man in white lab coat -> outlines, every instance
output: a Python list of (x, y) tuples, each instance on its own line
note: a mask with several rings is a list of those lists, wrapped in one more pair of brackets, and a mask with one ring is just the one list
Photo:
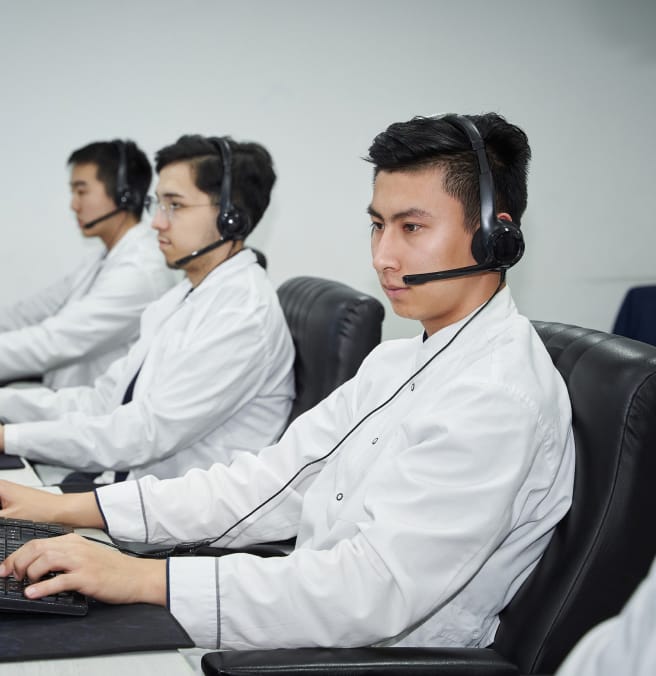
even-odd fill
[(220, 558), (171, 556), (167, 561), (137, 559), (103, 549), (76, 536), (31, 543), (6, 559), (0, 573), (36, 579), (48, 570), (64, 571), (56, 578), (29, 586), (33, 597), (72, 587), (111, 602), (165, 603), (198, 645), (231, 649), (319, 646), (405, 645), (484, 646), (492, 642), (500, 613), (535, 565), (571, 501), (574, 466), (571, 414), (566, 388), (529, 321), (518, 313), (502, 272), (518, 260), (524, 247), (518, 224), (526, 205), (526, 175), (530, 152), (525, 133), (496, 114), (469, 117), (419, 118), (392, 125), (375, 139), (369, 151), (376, 173), (371, 204), (373, 266), (396, 314), (420, 321), (423, 330), (415, 338), (384, 342), (367, 357), (355, 377), (293, 423), (279, 442), (256, 455), (239, 454), (229, 466), (222, 464), (169, 481), (147, 478), (72, 496), (53, 496), (0, 482), (1, 515), (49, 519), (104, 528), (116, 537), (153, 543), (209, 542), (232, 547), (296, 536), (295, 551), (283, 558), (262, 558), (242, 552)]
[(152, 231), (140, 222), (152, 173), (147, 157), (132, 141), (115, 140), (108, 142), (94, 142), (73, 152), (67, 161), (70, 167), (71, 204), (81, 233), (85, 238), (99, 238), (104, 246), (79, 267), (41, 292), (10, 307), (0, 308), (0, 383), (39, 376), (46, 387), (53, 389), (74, 386), (90, 385), (117, 359), (123, 356), (138, 337), (140, 316), (147, 305), (158, 298), (174, 284), (175, 278), (166, 267)]
[[(37, 469), (47, 483), (57, 483), (68, 473), (50, 464), (90, 473), (131, 471), (136, 478), (150, 474), (162, 478), (177, 477), (193, 467), (208, 467), (215, 461), (227, 462), (239, 451), (254, 452), (277, 439), (285, 426), (294, 393), (294, 347), (276, 293), (254, 253), (243, 244), (267, 208), (275, 178), (271, 157), (261, 145), (188, 135), (159, 151), (156, 158), (158, 178), (153, 225), (167, 264), (185, 271), (185, 279), (144, 311), (139, 339), (125, 357), (113, 363), (92, 387), (65, 388), (55, 393), (44, 389), (11, 389), (0, 390), (0, 416), (13, 423), (0, 428), (0, 448), (44, 464)], [(86, 480), (78, 475), (68, 476), (69, 481)]]

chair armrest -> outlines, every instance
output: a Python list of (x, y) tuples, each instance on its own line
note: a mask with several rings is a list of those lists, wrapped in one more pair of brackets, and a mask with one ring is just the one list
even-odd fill
[(195, 556), (220, 556), (237, 553), (246, 553), (256, 555), (262, 557), (285, 556), (292, 552), (295, 544), (294, 538), (288, 540), (253, 544), (248, 546), (236, 548), (230, 548), (207, 546), (199, 547), (195, 552)]
[(203, 656), (201, 664), (205, 676), (234, 675), (244, 676), (257, 674), (278, 675), (294, 673), (315, 676), (331, 674), (383, 674), (387, 676), (405, 676), (409, 674), (436, 674), (440, 676), (519, 676), (518, 668), (491, 649), (459, 648), (364, 648), (342, 649), (304, 648), (302, 649), (230, 651), (208, 653)]
[(265, 543), (259, 543), (240, 548), (211, 547), (207, 545), (198, 547), (192, 552), (183, 552), (171, 553), (172, 545), (151, 544), (127, 541), (112, 537), (112, 542), (124, 551), (132, 553), (138, 556), (149, 558), (159, 558), (163, 555), (177, 555), (212, 556), (217, 557), (237, 553), (245, 553), (252, 554), (262, 557), (285, 556), (294, 550), (295, 539)]

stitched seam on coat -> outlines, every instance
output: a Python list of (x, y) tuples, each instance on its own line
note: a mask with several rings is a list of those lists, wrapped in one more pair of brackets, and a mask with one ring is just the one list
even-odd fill
[(149, 541), (149, 536), (148, 523), (147, 525), (145, 506), (141, 486), (139, 481), (137, 481), (137, 484), (141, 509), (145, 532), (145, 536), (144, 540), (147, 544)]
[(219, 559), (218, 556), (215, 560), (215, 578), (216, 600), (216, 606), (217, 610), (216, 621), (217, 626), (216, 633), (216, 645), (217, 649), (220, 648), (221, 642), (220, 615), (220, 605), (219, 582)]

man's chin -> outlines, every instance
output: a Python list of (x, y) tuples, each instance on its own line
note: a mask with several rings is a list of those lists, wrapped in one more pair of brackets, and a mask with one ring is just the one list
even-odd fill
[(390, 300), (391, 307), (396, 316), (406, 319), (416, 319), (416, 317), (411, 308), (410, 308), (402, 302), (398, 301)]

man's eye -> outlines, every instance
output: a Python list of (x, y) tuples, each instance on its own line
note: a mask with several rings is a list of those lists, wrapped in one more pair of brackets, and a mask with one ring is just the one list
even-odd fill
[(378, 231), (383, 229), (383, 223), (371, 222), (370, 227), (372, 231)]
[(175, 202), (171, 202), (168, 204), (168, 208), (174, 211), (182, 207), (183, 206), (181, 203)]
[(404, 229), (408, 232), (414, 232), (418, 231), (421, 227), (420, 225), (413, 223), (407, 223), (405, 224), (404, 225)]

